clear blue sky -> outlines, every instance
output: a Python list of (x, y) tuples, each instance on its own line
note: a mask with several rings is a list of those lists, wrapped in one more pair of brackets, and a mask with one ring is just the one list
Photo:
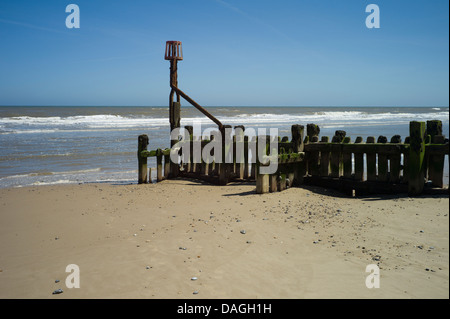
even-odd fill
[[(344, 0), (257, 0), (173, 0), (169, 1), (129, 0), (0, 0), (0, 105), (106, 105), (163, 106), (168, 104), (169, 86), (169, 62), (164, 60), (165, 40), (183, 41), (184, 61), (179, 63), (179, 87), (202, 105), (211, 106), (449, 106), (449, 2), (445, 0)], [(375, 3), (380, 7), (381, 29), (366, 29), (366, 4)], [(67, 29), (65, 8), (72, 2), (80, 7), (80, 29)]]

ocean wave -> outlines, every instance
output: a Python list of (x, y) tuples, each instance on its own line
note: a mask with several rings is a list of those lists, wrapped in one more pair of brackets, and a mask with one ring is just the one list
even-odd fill
[[(65, 132), (70, 132), (95, 130), (124, 130), (138, 128), (156, 128), (169, 126), (169, 119), (160, 117), (137, 117), (106, 114), (107, 115), (95, 115), (60, 117), (37, 117), (25, 116), (0, 118), (0, 134), (20, 134), (27, 133), (31, 134)], [(359, 111), (316, 111), (318, 112), (306, 113), (281, 114), (269, 113), (256, 114), (250, 113), (217, 116), (223, 124), (239, 124), (250, 125), (254, 124), (293, 123), (304, 124), (313, 122), (319, 124), (323, 123), (330, 124), (334, 123), (339, 124), (353, 123), (364, 124), (382, 123), (386, 121), (399, 121), (406, 122), (416, 120), (424, 120), (437, 119), (448, 123), (449, 111), (422, 113), (392, 112), (374, 113)], [(182, 117), (181, 122), (183, 126), (192, 123), (211, 124), (211, 120), (204, 116), (192, 117)], [(433, 110), (438, 111), (438, 107)]]
[(62, 172), (45, 172), (22, 174), (4, 177), (0, 178), (0, 188), (13, 187), (17, 188), (31, 186), (60, 185), (64, 184), (105, 183), (118, 183), (122, 184), (135, 183), (135, 177), (137, 173), (137, 170), (129, 170), (117, 172), (105, 172), (99, 169), (90, 169), (86, 170), (82, 170)]
[(26, 173), (28, 174), (23, 174), (13, 175), (7, 176), (0, 178), (0, 180), (5, 179), (17, 179), (33, 177), (55, 176), (58, 175), (75, 175), (91, 173), (97, 172), (101, 172), (103, 168), (91, 168), (93, 169), (75, 170), (69, 171), (55, 172), (45, 171)]
[(123, 127), (126, 126), (147, 125), (158, 124), (168, 121), (167, 118), (142, 118), (126, 117), (118, 115), (91, 115), (87, 116), (54, 117), (32, 117), (28, 116), (0, 118), (0, 128), (5, 128), (12, 125), (17, 126), (17, 125), (30, 126), (48, 126), (57, 127), (64, 126), (68, 127), (79, 126), (90, 128), (110, 127), (116, 125)]

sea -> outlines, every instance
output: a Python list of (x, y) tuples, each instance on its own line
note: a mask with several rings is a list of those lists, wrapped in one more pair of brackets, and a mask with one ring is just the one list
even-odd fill
[[(149, 137), (149, 150), (170, 147), (170, 129), (168, 117), (168, 107), (107, 107), (29, 106), (25, 107), (13, 106), (1, 106), (0, 111), (0, 188), (63, 184), (86, 183), (137, 184), (137, 144), (139, 135), (146, 133)], [(389, 139), (394, 135), (400, 135), (403, 141), (409, 134), (409, 121), (442, 120), (445, 137), (449, 137), (449, 107), (227, 107), (223, 107), (207, 107), (206, 109), (223, 123), (234, 126), (241, 125), (254, 130), (276, 128), (280, 137), (291, 136), (291, 125), (296, 124), (306, 125), (312, 123), (320, 126), (320, 136), (333, 136), (336, 130), (344, 130), (354, 141), (357, 136), (362, 136), (365, 141), (368, 136), (385, 136)], [(181, 117), (181, 125), (201, 125), (202, 130), (212, 128), (216, 125), (195, 108), (182, 106)], [(444, 183), (448, 185), (449, 179), (448, 159), (445, 160)], [(156, 167), (155, 158), (149, 158), (150, 167)], [(153, 173), (152, 180), (157, 177)]]

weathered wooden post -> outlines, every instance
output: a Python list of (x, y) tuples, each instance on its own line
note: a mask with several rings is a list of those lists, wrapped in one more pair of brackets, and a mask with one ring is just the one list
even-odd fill
[[(350, 179), (352, 176), (352, 152), (347, 150), (345, 150), (343, 149), (342, 159), (343, 163), (343, 176), (346, 178)], [(351, 138), (349, 137), (345, 137), (343, 141), (343, 144), (345, 144), (349, 145), (351, 142)]]
[[(298, 153), (304, 151), (304, 126), (296, 124), (291, 126), (292, 141), (291, 141), (293, 148), (293, 152)], [(294, 180), (293, 185), (299, 185), (303, 184), (303, 180), (306, 173), (306, 168), (305, 163), (306, 162), (302, 161), (294, 164)]]
[(156, 152), (157, 170), (157, 182), (159, 182), (163, 180), (163, 166), (162, 162), (163, 156), (162, 151), (159, 147)]
[(138, 149), (137, 153), (138, 161), (138, 184), (148, 183), (147, 170), (147, 158), (146, 156), (142, 156), (142, 151), (147, 150), (147, 147), (149, 143), (149, 139), (147, 135), (143, 134), (145, 135), (140, 135), (138, 138)]
[[(390, 163), (390, 182), (396, 184), (400, 182), (401, 158), (401, 149), (399, 149), (397, 154), (391, 154), (389, 159)], [(393, 144), (401, 144), (401, 136), (399, 135), (394, 135), (391, 139), (390, 143)]]
[(295, 175), (295, 168), (294, 163), (290, 163), (286, 165), (287, 167), (287, 185), (289, 188), (293, 186), (294, 185)]
[(199, 156), (199, 154), (196, 154), (196, 151), (199, 140), (197, 140), (201, 137), (196, 136), (192, 136), (191, 143), (191, 159), (192, 157), (191, 169), (193, 173), (198, 174), (200, 170), (200, 167), (198, 162)]
[[(367, 149), (366, 157), (367, 163), (367, 180), (370, 181), (375, 181), (377, 177), (377, 170), (376, 165), (377, 167), (376, 160), (376, 147), (371, 147)], [(367, 136), (366, 144), (374, 144), (375, 142), (375, 137), (371, 136), (369, 136), (368, 138)]]
[(250, 172), (250, 179), (256, 179), (256, 171), (257, 157), (258, 159), (257, 152), (257, 148), (258, 140), (257, 136), (253, 136), (250, 143), (252, 158)]
[(189, 136), (189, 155), (188, 157), (185, 153), (184, 157), (187, 162), (186, 168), (186, 172), (194, 172), (193, 155), (193, 149), (194, 151), (193, 142), (193, 126), (187, 125), (186, 127), (185, 125), (185, 130), (188, 132)]
[[(320, 154), (319, 150), (316, 150), (309, 153), (309, 162), (308, 160), (309, 174), (312, 176), (318, 176), (319, 174), (319, 168)], [(310, 143), (314, 143), (315, 144), (319, 142), (319, 137), (317, 136), (314, 136), (310, 137)]]
[(237, 175), (240, 179), (244, 179), (245, 171), (245, 147), (246, 149), (244, 134), (245, 128), (243, 125), (239, 125), (234, 127), (235, 131), (235, 146), (234, 151), (235, 165), (235, 171)]
[(321, 177), (327, 177), (329, 176), (330, 156), (329, 145), (327, 145), (329, 142), (329, 137), (327, 136), (322, 136), (321, 139), (321, 143), (323, 143), (322, 150), (321, 148), (320, 155), (320, 161), (319, 172)]
[(281, 173), (279, 176), (279, 191), (282, 191), (286, 189), (287, 187), (286, 175), (285, 173)]
[[(268, 193), (270, 189), (269, 187), (270, 185), (269, 174), (264, 174), (260, 173), (260, 162), (259, 155), (267, 155), (267, 150), (269, 142), (268, 138), (270, 138), (270, 136), (258, 136), (257, 139), (257, 151), (256, 180), (256, 193), (259, 194)], [(260, 147), (264, 150), (262, 154), (260, 154), (259, 149)], [(258, 144), (263, 143), (263, 146)]]
[(248, 136), (244, 136), (244, 179), (248, 179), (249, 177), (249, 138)]
[(409, 167), (408, 163), (409, 155), (410, 137), (408, 136), (406, 137), (405, 138), (404, 143), (406, 148), (404, 153), (403, 154), (402, 177), (401, 181), (403, 184), (407, 184), (408, 183)]
[(229, 180), (230, 170), (231, 166), (230, 165), (230, 161), (232, 161), (232, 147), (233, 145), (231, 135), (231, 125), (223, 125), (221, 130), (222, 142), (222, 160), (219, 164), (219, 185), (226, 185)]
[[(176, 90), (178, 86), (177, 73), (177, 62), (183, 60), (182, 45), (180, 41), (166, 41), (165, 60), (170, 60), (170, 82), (171, 90), (169, 96), (169, 116), (170, 128), (171, 132), (175, 129), (180, 127), (181, 116), (181, 112), (180, 95)], [(170, 171), (168, 176), (173, 177), (178, 176), (179, 172), (179, 166), (178, 162), (170, 162)], [(171, 148), (178, 142), (175, 140), (171, 140), (170, 143)], [(177, 101), (174, 101), (174, 96), (176, 92)]]
[(338, 178), (342, 175), (343, 171), (342, 154), (342, 143), (345, 137), (346, 133), (345, 131), (337, 130), (334, 135), (332, 139), (332, 143), (330, 146), (330, 166), (331, 172), (330, 176), (334, 178)]
[(269, 176), (269, 191), (272, 192), (277, 192), (278, 190), (278, 174), (272, 174), (270, 175)]
[(308, 135), (311, 141), (311, 137), (315, 136), (319, 136), (320, 132), (320, 127), (318, 125), (311, 123), (309, 124), (307, 124), (307, 137)]
[[(309, 151), (308, 154), (307, 160), (308, 174), (315, 176), (319, 175), (318, 168), (319, 170), (319, 151)], [(307, 134), (309, 142), (310, 143), (317, 143), (320, 130), (319, 126), (315, 124), (307, 124)]]
[(293, 148), (293, 152), (303, 152), (304, 148), (303, 140), (304, 138), (304, 127), (305, 126), (296, 124), (291, 126), (292, 142)]
[[(445, 157), (445, 153), (439, 154), (428, 152), (432, 154), (427, 154), (427, 171), (428, 179), (431, 180), (433, 186), (443, 188), (443, 174)], [(442, 122), (438, 120), (434, 120), (432, 121), (427, 121), (427, 135), (430, 135), (432, 145), (441, 145), (445, 143), (445, 138), (442, 134)]]
[(414, 196), (418, 195), (422, 193), (424, 187), (425, 171), (424, 162), (425, 164), (425, 139), (426, 129), (425, 122), (412, 121), (410, 124), (410, 149), (408, 163), (409, 168), (408, 185), (408, 192), (410, 196)]
[[(388, 157), (385, 152), (384, 152), (382, 147), (378, 146), (377, 145), (378, 159), (378, 180), (382, 182), (387, 182), (388, 180)], [(377, 144), (386, 144), (388, 139), (384, 136), (379, 136), (378, 141), (377, 139)]]
[[(359, 181), (363, 181), (364, 177), (364, 152), (359, 151), (355, 151), (354, 155), (355, 163), (355, 174), (354, 176), (355, 180)], [(363, 138), (360, 136), (358, 136), (355, 141), (355, 145), (357, 145), (363, 143)], [(357, 149), (356, 147), (355, 150)]]
[[(210, 163), (209, 164), (209, 175), (213, 176), (216, 175), (217, 175), (217, 171), (218, 165), (216, 165), (216, 159), (215, 161), (216, 156), (215, 149), (212, 149), (211, 152), (211, 156), (213, 156), (214, 160)], [(212, 134), (210, 136), (210, 141), (213, 142), (215, 141), (216, 137), (216, 135)]]
[[(181, 117), (180, 112), (180, 97), (182, 97), (201, 112), (218, 125), (220, 130), (223, 128), (222, 123), (180, 89), (178, 88), (177, 71), (177, 62), (183, 60), (182, 45), (180, 41), (166, 41), (165, 59), (170, 61), (170, 85), (171, 89), (169, 97), (169, 113), (170, 127), (171, 131), (180, 127), (180, 123)], [(170, 176), (176, 177), (179, 172), (179, 165), (177, 161), (176, 163), (171, 163), (171, 172)], [(200, 166), (193, 162), (191, 157), (190, 165), (192, 170), (196, 173), (200, 173)], [(177, 141), (171, 139), (171, 149)], [(178, 101), (174, 102), (174, 97), (175, 93)], [(197, 141), (191, 140), (191, 144)]]
[[(171, 91), (169, 97), (169, 113), (170, 127), (171, 131), (176, 128), (180, 126), (180, 97), (179, 93), (176, 93), (174, 88), (178, 88), (177, 71), (177, 62), (183, 60), (182, 47), (182, 43), (179, 41), (166, 41), (165, 60), (170, 60), (170, 81)], [(174, 96), (175, 92), (177, 95), (177, 105), (174, 104)]]
[(432, 139), (435, 136), (442, 136), (443, 131), (442, 128), (442, 121), (438, 120), (428, 120), (427, 123), (426, 134), (431, 136)]
[[(259, 174), (258, 172), (256, 180), (256, 193), (259, 194), (268, 193), (269, 191), (269, 175), (267, 174)], [(260, 169), (259, 168), (260, 164), (256, 165), (256, 169)]]
[(168, 151), (164, 151), (167, 153), (163, 155), (164, 157), (164, 177), (165, 179), (169, 178), (170, 174), (171, 161), (170, 160), (170, 150)]

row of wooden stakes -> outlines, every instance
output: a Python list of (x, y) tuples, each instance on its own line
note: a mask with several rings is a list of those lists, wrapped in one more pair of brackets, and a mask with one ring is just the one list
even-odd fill
[[(231, 152), (233, 159), (228, 163), (194, 163), (192, 157), (186, 158), (179, 152), (177, 164), (170, 160), (171, 149), (147, 150), (148, 140), (147, 134), (139, 136), (138, 152), (139, 170), (139, 184), (151, 181), (151, 170), (147, 172), (147, 157), (156, 157), (156, 180), (161, 181), (167, 178), (182, 177), (203, 179), (214, 184), (224, 185), (233, 181), (256, 181), (256, 193), (281, 191), (289, 187), (309, 184), (338, 189), (347, 193), (386, 193), (407, 192), (413, 195), (421, 194), (427, 181), (434, 187), (443, 188), (444, 161), (449, 152), (448, 140), (442, 134), (442, 122), (434, 120), (425, 122), (410, 122), (410, 136), (406, 137), (404, 143), (399, 135), (395, 135), (389, 140), (385, 137), (367, 137), (365, 143), (362, 137), (357, 137), (353, 143), (344, 131), (337, 131), (330, 141), (329, 137), (323, 136), (319, 139), (320, 128), (314, 124), (309, 124), (305, 127), (301, 125), (291, 126), (292, 138), (269, 137), (250, 140), (248, 136), (233, 136), (232, 148), (223, 148), (224, 157)], [(278, 139), (276, 154), (278, 169), (274, 174), (259, 174), (261, 163), (253, 157), (256, 149), (249, 146), (266, 141), (266, 155), (273, 160), (273, 152), (269, 149), (270, 139)], [(244, 147), (243, 158), (236, 159), (237, 140), (243, 142)], [(211, 139), (203, 140), (192, 138), (191, 150), (195, 141), (200, 142), (202, 150), (210, 143)], [(248, 160), (251, 152), (252, 160)]]

